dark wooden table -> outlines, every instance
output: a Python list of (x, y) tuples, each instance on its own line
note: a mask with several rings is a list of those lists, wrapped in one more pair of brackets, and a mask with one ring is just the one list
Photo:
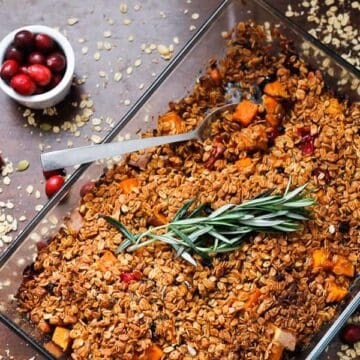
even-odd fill
[[(40, 149), (61, 149), (70, 145), (77, 146), (88, 144), (97, 137), (102, 138), (110, 128), (109, 123), (118, 121), (167, 64), (155, 50), (149, 55), (142, 51), (142, 44), (149, 48), (151, 44), (173, 44), (175, 55), (196, 30), (192, 25), (198, 28), (221, 1), (217, 0), (117, 0), (59, 1), (33, 0), (0, 0), (0, 39), (11, 30), (26, 24), (43, 24), (59, 28), (66, 33), (76, 52), (76, 75), (78, 79), (86, 78), (86, 82), (77, 88), (71, 99), (57, 107), (58, 116), (44, 116), (38, 110), (34, 115), (35, 127), (31, 116), (23, 116), (25, 111), (0, 92), (1, 126), (2, 140), (0, 144), (0, 152), (16, 166), (18, 161), (25, 159), (31, 163), (27, 171), (10, 174), (11, 183), (5, 186), (0, 179), (0, 201), (14, 203), (14, 209), (6, 209), (6, 213), (18, 219), (23, 216), (27, 219), (18, 222), (18, 229), (10, 234), (14, 237), (36, 213), (38, 206), (47, 202), (39, 159)], [(34, 350), (6, 328), (0, 324), (0, 359), (13, 359), (20, 360), (41, 358)], [(65, 131), (60, 128), (82, 111), (79, 107), (72, 106), (71, 101), (80, 104), (82, 94), (89, 94), (93, 104), (87, 102), (87, 106), (95, 112), (92, 118), (102, 119), (101, 124), (91, 119), (79, 128)], [(303, 27), (308, 28), (312, 26), (303, 14), (297, 20)], [(273, 2), (282, 12), (286, 11), (287, 2), (282, 0)], [(120, 3), (128, 3), (128, 13), (119, 12)], [(122, 72), (122, 79), (116, 82), (113, 75), (118, 72)], [(101, 57), (97, 62), (94, 58), (97, 51)], [(49, 125), (38, 127), (41, 122), (51, 125), (48, 132)], [(109, 47), (109, 42), (112, 47), (109, 51), (103, 48)], [(138, 66), (137, 59), (141, 59), (142, 64)], [(5, 244), (0, 249), (0, 253), (5, 249)], [(127, 25), (125, 19), (132, 20)], [(335, 352), (338, 344), (334, 343)]]

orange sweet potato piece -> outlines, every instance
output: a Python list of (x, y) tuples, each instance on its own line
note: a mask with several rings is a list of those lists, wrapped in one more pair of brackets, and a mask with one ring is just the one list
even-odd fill
[(109, 270), (116, 264), (117, 260), (116, 256), (110, 251), (106, 250), (99, 260), (98, 260), (97, 264), (99, 268), (102, 272), (105, 272)]
[(181, 133), (185, 131), (185, 126), (183, 121), (179, 115), (176, 112), (172, 111), (161, 116), (158, 120), (158, 130), (159, 130), (161, 134), (176, 134)]
[(209, 71), (210, 78), (217, 84), (220, 84), (221, 80), (221, 75), (219, 70), (217, 69), (219, 68), (213, 67), (215, 68), (210, 68)]
[(278, 98), (287, 98), (288, 96), (288, 94), (281, 82), (277, 80), (271, 83), (267, 83), (264, 87), (264, 93), (267, 95)]
[(329, 101), (329, 105), (328, 106), (325, 110), (325, 112), (331, 115), (337, 115), (342, 114), (343, 110), (341, 105), (338, 100), (339, 99), (333, 98), (332, 97)]
[(342, 300), (348, 293), (347, 289), (336, 284), (334, 280), (332, 279), (328, 279), (326, 283), (326, 287), (328, 294), (326, 300), (327, 303), (338, 302)]
[(278, 126), (281, 122), (282, 119), (284, 115), (284, 109), (282, 105), (274, 98), (270, 96), (264, 94), (263, 99), (263, 103), (266, 113), (265, 118), (267, 122), (268, 122), (274, 127)]
[(353, 277), (355, 274), (355, 269), (353, 263), (347, 258), (343, 256), (339, 255), (334, 255), (333, 260), (334, 265), (332, 269), (332, 272), (337, 275), (342, 275), (350, 277)]
[(61, 358), (64, 354), (60, 347), (55, 344), (51, 341), (48, 342), (44, 344), (44, 348), (57, 359)]
[(234, 113), (233, 114), (233, 120), (234, 120), (241, 123), (244, 127), (246, 127), (253, 121), (256, 116), (258, 112), (258, 105), (249, 100), (242, 100), (237, 106)]
[(58, 346), (65, 352), (68, 348), (70, 343), (70, 330), (67, 329), (59, 326), (58, 325), (55, 329), (55, 330), (52, 337), (52, 341)]
[(272, 343), (271, 351), (268, 359), (271, 360), (281, 360), (283, 355), (284, 347), (281, 345), (277, 343)]
[(128, 194), (133, 191), (139, 187), (139, 183), (137, 179), (135, 178), (127, 178), (129, 179), (122, 180), (119, 185), (119, 186), (123, 193)]
[(163, 357), (164, 353), (157, 345), (153, 344), (146, 350), (144, 355), (139, 358), (139, 360), (159, 360)]
[(333, 264), (329, 257), (328, 251), (324, 249), (318, 249), (313, 251), (312, 258), (312, 263), (313, 271), (316, 272), (322, 270), (330, 270), (333, 268)]
[(247, 157), (240, 159), (235, 162), (235, 164), (238, 168), (242, 169), (247, 167), (252, 166), (253, 163), (252, 162), (251, 158)]
[(245, 310), (249, 310), (253, 308), (256, 304), (257, 303), (259, 298), (261, 294), (260, 290), (257, 288), (255, 288), (255, 289), (250, 295), (246, 303), (245, 304)]

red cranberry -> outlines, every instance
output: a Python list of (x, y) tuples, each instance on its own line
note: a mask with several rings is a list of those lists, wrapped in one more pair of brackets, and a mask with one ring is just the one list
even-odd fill
[(35, 37), (35, 45), (36, 49), (44, 53), (47, 53), (53, 49), (54, 43), (53, 39), (48, 36), (48, 35), (39, 33)]
[(14, 38), (14, 44), (17, 48), (24, 49), (30, 49), (33, 45), (34, 41), (34, 37), (33, 33), (27, 30), (24, 30), (17, 32)]
[(60, 175), (56, 175), (51, 177), (46, 181), (45, 187), (45, 191), (48, 197), (50, 197), (54, 195), (62, 186), (64, 183), (64, 178)]
[(298, 127), (297, 132), (299, 136), (304, 137), (311, 134), (310, 129), (311, 128), (305, 127), (300, 127), (302, 128), (299, 128)]
[(64, 70), (66, 63), (65, 56), (59, 52), (57, 52), (49, 55), (46, 60), (46, 64), (52, 71), (56, 72), (60, 72)]
[(80, 196), (83, 197), (93, 189), (95, 185), (95, 183), (94, 181), (90, 181), (86, 183), (81, 187), (80, 192)]
[(31, 78), (39, 85), (41, 86), (45, 86), (49, 84), (51, 79), (51, 73), (49, 69), (45, 66), (40, 64), (35, 64), (28, 67), (28, 73)]
[(57, 170), (43, 171), (43, 176), (44, 174), (45, 179), (49, 179), (49, 178), (54, 176), (56, 175), (65, 176), (66, 174), (65, 170), (63, 169), (55, 169)]
[(217, 159), (222, 155), (225, 150), (225, 147), (222, 142), (223, 142), (223, 138), (220, 136), (216, 136), (214, 140), (214, 144), (210, 154), (210, 156), (206, 163), (205, 162), (205, 166), (207, 169), (211, 169)]
[(15, 61), (20, 64), (23, 62), (23, 54), (20, 50), (13, 46), (10, 46), (6, 52), (5, 58), (8, 60), (10, 59)]
[(141, 273), (139, 271), (136, 271), (132, 272), (125, 272), (120, 275), (121, 281), (125, 282), (126, 283), (130, 283), (131, 281), (140, 280), (141, 278)]
[(6, 81), (9, 81), (13, 76), (17, 74), (19, 70), (19, 66), (17, 62), (14, 60), (6, 60), (3, 64), (0, 71), (1, 78)]
[(35, 92), (36, 88), (36, 86), (32, 79), (28, 75), (24, 74), (16, 74), (11, 80), (10, 84), (13, 89), (17, 92), (22, 95), (31, 95)]
[(318, 177), (322, 174), (324, 174), (323, 177), (324, 182), (327, 184), (329, 184), (331, 180), (331, 177), (329, 172), (326, 168), (326, 170), (319, 169), (321, 168), (316, 168), (312, 170), (312, 176)]
[(55, 87), (60, 83), (62, 79), (62, 75), (60, 74), (53, 74), (53, 75), (50, 82), (49, 87), (51, 89)]
[(315, 149), (314, 142), (314, 137), (310, 135), (305, 135), (301, 140), (299, 144), (299, 147), (303, 154), (306, 155), (311, 155), (313, 154)]
[(44, 65), (46, 61), (46, 59), (44, 55), (42, 53), (38, 52), (35, 51), (35, 52), (30, 53), (27, 59), (29, 64), (40, 64)]
[(342, 330), (341, 335), (340, 335), (342, 340), (350, 345), (355, 343), (356, 342), (360, 341), (360, 326), (355, 324), (347, 324)]

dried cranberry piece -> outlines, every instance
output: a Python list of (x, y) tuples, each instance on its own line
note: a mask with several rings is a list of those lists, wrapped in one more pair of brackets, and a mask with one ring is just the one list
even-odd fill
[(206, 163), (205, 162), (205, 166), (207, 169), (211, 169), (217, 159), (224, 153), (225, 149), (225, 147), (222, 142), (223, 140), (221, 136), (216, 136), (214, 140), (214, 144), (210, 154), (210, 156)]
[(331, 177), (329, 172), (326, 168), (325, 170), (318, 168), (316, 168), (312, 170), (311, 175), (317, 177), (319, 177), (322, 173), (323, 175), (323, 177), (322, 177), (326, 184), (329, 184), (331, 180)]
[(136, 271), (132, 272), (123, 272), (120, 276), (121, 281), (122, 281), (128, 284), (129, 283), (132, 281), (140, 280), (141, 278), (141, 273), (139, 271)]
[(272, 128), (267, 131), (268, 145), (269, 146), (273, 146), (275, 144), (275, 140), (280, 134), (278, 129), (274, 127), (275, 128)]
[(311, 155), (313, 154), (315, 149), (314, 142), (314, 137), (310, 135), (304, 135), (300, 141), (299, 146), (300, 149), (304, 155)]

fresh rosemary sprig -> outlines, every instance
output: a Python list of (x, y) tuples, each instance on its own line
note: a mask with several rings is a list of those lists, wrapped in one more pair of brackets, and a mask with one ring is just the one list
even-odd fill
[(315, 198), (307, 197), (302, 194), (307, 184), (300, 186), (290, 192), (290, 180), (284, 194), (272, 195), (273, 189), (241, 204), (227, 204), (213, 211), (207, 216), (203, 216), (206, 204), (201, 205), (188, 215), (188, 211), (195, 199), (188, 201), (180, 208), (171, 222), (165, 225), (150, 228), (140, 234), (132, 234), (123, 224), (108, 216), (103, 216), (107, 221), (121, 232), (126, 239), (118, 246), (116, 254), (124, 250), (133, 251), (157, 241), (169, 244), (175, 249), (176, 253), (191, 264), (197, 265), (191, 254), (195, 253), (205, 259), (209, 260), (209, 254), (229, 252), (238, 249), (248, 234), (255, 232), (267, 233), (280, 232), (293, 232), (300, 229), (300, 221), (308, 219), (308, 212), (307, 207), (315, 204)]

